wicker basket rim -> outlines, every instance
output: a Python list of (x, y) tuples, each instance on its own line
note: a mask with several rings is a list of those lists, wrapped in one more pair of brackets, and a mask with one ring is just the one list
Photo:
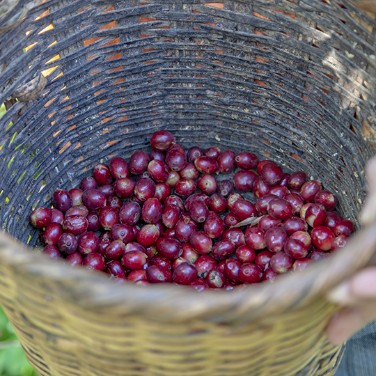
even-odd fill
[(284, 311), (292, 307), (303, 306), (320, 297), (324, 297), (327, 292), (346, 278), (354, 274), (357, 270), (374, 261), (376, 246), (376, 223), (358, 232), (351, 238), (346, 247), (327, 259), (303, 271), (297, 271), (280, 277), (273, 283), (247, 286), (231, 291), (206, 291), (199, 293), (190, 288), (168, 284), (141, 286), (125, 283), (117, 283), (100, 273), (80, 268), (74, 268), (61, 261), (53, 260), (36, 252), (31, 252), (31, 248), (14, 239), (4, 232), (0, 232), (0, 261), (15, 269), (16, 275), (27, 275), (33, 278), (43, 278), (54, 286), (52, 290), (60, 298), (70, 302), (84, 309), (107, 310), (111, 305), (110, 309), (125, 313), (139, 314), (154, 320), (177, 321), (194, 320), (198, 318), (215, 322), (220, 321), (247, 322), (266, 315)]

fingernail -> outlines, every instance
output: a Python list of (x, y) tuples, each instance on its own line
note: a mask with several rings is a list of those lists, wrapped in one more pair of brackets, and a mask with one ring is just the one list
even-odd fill
[(376, 201), (375, 203), (369, 202), (371, 201), (366, 201), (363, 209), (360, 214), (360, 222), (364, 225), (366, 225), (371, 223), (376, 220)]
[(345, 304), (350, 302), (351, 298), (349, 292), (349, 283), (345, 282), (338, 286), (328, 294), (328, 298), (331, 302), (341, 304)]

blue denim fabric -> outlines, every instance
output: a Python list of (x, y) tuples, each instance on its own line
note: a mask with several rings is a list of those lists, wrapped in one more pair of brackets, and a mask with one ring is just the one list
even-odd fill
[(334, 376), (376, 376), (376, 322), (373, 322), (351, 338), (347, 343), (343, 358), (337, 371)]

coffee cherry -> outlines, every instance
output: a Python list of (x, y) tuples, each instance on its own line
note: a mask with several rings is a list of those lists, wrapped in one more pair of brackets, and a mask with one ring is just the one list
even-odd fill
[(320, 250), (324, 251), (328, 251), (331, 249), (335, 236), (333, 232), (327, 227), (323, 226), (319, 226), (314, 228), (313, 228), (311, 233), (311, 237), (313, 245)]
[(148, 164), (147, 169), (149, 176), (156, 182), (165, 182), (168, 178), (169, 175), (167, 167), (164, 162), (157, 160), (151, 160)]
[(225, 278), (223, 274), (223, 273), (218, 270), (214, 269), (215, 270), (211, 270), (207, 275), (206, 280), (208, 287), (213, 288), (220, 288), (224, 286), (225, 282)]
[(283, 172), (281, 167), (275, 163), (271, 162), (265, 164), (261, 170), (260, 175), (260, 176), (265, 183), (270, 186), (274, 186), (276, 185), (282, 180)]
[(317, 180), (309, 180), (304, 171), (284, 172), (279, 164), (268, 159), (260, 160), (250, 150), (236, 154), (231, 150), (222, 151), (216, 146), (205, 148), (194, 146), (186, 151), (169, 131), (159, 130), (150, 137), (151, 151), (135, 150), (128, 161), (120, 157), (112, 157), (107, 165), (101, 162), (94, 165), (91, 176), (84, 177), (78, 186), (69, 190), (57, 189), (53, 194), (53, 207), (36, 208), (30, 215), (30, 224), (40, 229), (39, 238), (45, 246), (42, 252), (52, 258), (61, 258), (73, 266), (83, 266), (105, 272), (112, 278), (122, 279), (144, 286), (153, 283), (172, 283), (190, 286), (200, 292), (208, 288), (222, 288), (229, 292), (239, 285), (272, 281), (287, 271), (305, 269), (312, 262), (321, 260), (345, 246), (354, 229), (354, 224), (336, 213), (337, 198)]
[(81, 254), (85, 255), (90, 253), (97, 252), (100, 240), (97, 234), (91, 231), (88, 231), (80, 236), (78, 240), (78, 250)]
[(187, 164), (187, 158), (184, 150), (180, 145), (176, 144), (174, 144), (168, 150), (166, 155), (165, 162), (169, 169), (175, 172), (178, 172), (182, 170)]
[(204, 232), (211, 238), (218, 238), (223, 234), (225, 226), (223, 221), (220, 216), (213, 212), (209, 212), (209, 213), (204, 224)]
[(59, 189), (54, 192), (53, 197), (53, 203), (54, 207), (64, 213), (65, 212), (72, 206), (72, 200), (68, 192), (62, 189)]
[(151, 265), (146, 269), (146, 273), (147, 279), (150, 283), (161, 283), (172, 282), (172, 275), (171, 271), (167, 269), (163, 269), (156, 265)]
[(108, 166), (102, 163), (101, 163), (94, 165), (93, 172), (93, 176), (99, 186), (108, 185), (106, 184), (111, 184), (113, 178), (111, 174), (110, 170)]
[(67, 255), (74, 253), (77, 250), (78, 246), (78, 242), (75, 236), (71, 233), (63, 233), (60, 237), (57, 244), (58, 249), (62, 254)]
[(141, 207), (139, 203), (135, 202), (126, 202), (128, 203), (124, 203), (119, 212), (119, 221), (123, 224), (130, 225), (134, 225), (140, 220), (141, 216)]
[(199, 189), (204, 193), (208, 195), (215, 193), (217, 190), (217, 182), (214, 176), (206, 174), (203, 174), (197, 181), (197, 188)]
[(271, 228), (266, 231), (264, 236), (266, 247), (267, 247), (269, 251), (276, 253), (282, 251), (286, 241), (288, 237), (286, 231), (282, 228), (284, 227), (273, 227), (275, 228)]
[(124, 159), (120, 157), (115, 157), (110, 160), (109, 165), (110, 172), (113, 177), (113, 178), (118, 179), (127, 178), (129, 177), (129, 173), (128, 164), (125, 159)]
[(189, 148), (187, 153), (188, 159), (190, 162), (194, 162), (197, 158), (204, 155), (204, 151), (200, 148), (196, 146), (192, 146), (194, 147)]
[(306, 181), (307, 180), (307, 176), (305, 172), (301, 171), (296, 171), (298, 172), (293, 172), (290, 176), (288, 180), (288, 187), (291, 189), (296, 190), (300, 190), (303, 185)]
[(235, 255), (236, 253), (236, 258), (242, 263), (251, 263), (255, 261), (256, 257), (256, 251), (246, 245), (240, 245), (236, 250)]
[(162, 217), (162, 205), (158, 199), (156, 198), (148, 198), (144, 203), (142, 207), (142, 214), (141, 216), (143, 221), (150, 224), (154, 224), (158, 222)]
[(244, 234), (245, 242), (249, 247), (256, 250), (260, 250), (266, 247), (265, 236), (265, 232), (256, 227), (248, 227), (245, 232)]
[(141, 251), (131, 251), (127, 252), (123, 255), (121, 259), (121, 263), (124, 267), (124, 268), (132, 270), (137, 270), (142, 269), (145, 265), (147, 261), (147, 257), (145, 253)]
[(182, 251), (182, 247), (180, 242), (179, 241), (175, 239), (162, 237), (157, 240), (156, 244), (156, 248), (160, 255), (161, 255), (171, 260), (173, 260), (181, 256)]
[(73, 188), (68, 191), (68, 192), (70, 196), (72, 204), (72, 206), (82, 205), (82, 196), (83, 192), (81, 189), (77, 188)]
[(212, 270), (216, 269), (217, 264), (216, 260), (211, 256), (207, 255), (200, 255), (194, 263), (198, 274), (198, 277), (202, 278), (206, 278), (207, 274)]
[(101, 192), (97, 189), (88, 189), (83, 192), (82, 199), (83, 203), (89, 210), (90, 211), (94, 211), (103, 207), (106, 206), (106, 196)]
[(239, 281), (244, 283), (247, 284), (257, 283), (262, 281), (263, 275), (261, 268), (254, 264), (247, 263), (240, 265), (238, 276)]
[(88, 221), (85, 217), (77, 215), (73, 216), (71, 216), (67, 218), (63, 221), (63, 226), (64, 231), (71, 233), (74, 235), (78, 235), (84, 233), (88, 228)]
[(190, 243), (197, 253), (201, 255), (210, 253), (212, 249), (212, 240), (205, 232), (201, 231), (194, 231), (191, 235), (189, 239)]
[(253, 169), (257, 167), (258, 162), (258, 158), (255, 154), (248, 152), (241, 152), (235, 156), (235, 162), (236, 166), (242, 169), (247, 170)]
[(202, 173), (211, 175), (217, 172), (218, 166), (216, 160), (207, 156), (201, 156), (194, 160), (194, 164), (197, 170)]
[(30, 218), (30, 222), (34, 227), (39, 228), (44, 228), (48, 226), (51, 222), (52, 216), (51, 209), (47, 208), (37, 208), (31, 213)]
[(272, 270), (279, 274), (281, 274), (285, 273), (292, 268), (293, 262), (293, 258), (283, 252), (278, 252), (271, 257), (270, 262), (270, 266)]
[(183, 262), (175, 268), (172, 277), (173, 282), (183, 285), (189, 285), (196, 279), (198, 274), (196, 269), (194, 265), (187, 262)]
[(141, 151), (136, 151), (130, 156), (128, 167), (130, 172), (134, 175), (140, 175), (147, 170), (148, 163), (150, 162), (150, 156), (144, 151), (139, 150)]
[(90, 253), (85, 257), (83, 261), (83, 265), (87, 267), (89, 269), (100, 271), (104, 271), (106, 267), (104, 257), (97, 253)]
[(234, 185), (235, 189), (241, 192), (248, 192), (253, 190), (253, 188), (257, 175), (256, 173), (252, 171), (241, 170), (236, 172), (233, 178)]
[(57, 244), (59, 239), (63, 232), (62, 226), (60, 224), (56, 223), (50, 223), (45, 229), (41, 235), (41, 240), (44, 244), (49, 245), (55, 245)]
[(175, 136), (171, 133), (169, 131), (163, 130), (159, 130), (161, 131), (157, 131), (151, 136), (150, 141), (150, 143), (151, 147), (155, 150), (164, 151), (168, 150), (176, 141)]
[(221, 152), (217, 158), (218, 170), (221, 173), (227, 174), (231, 172), (232, 172), (235, 166), (235, 154), (234, 152), (230, 150), (226, 150), (226, 151)]

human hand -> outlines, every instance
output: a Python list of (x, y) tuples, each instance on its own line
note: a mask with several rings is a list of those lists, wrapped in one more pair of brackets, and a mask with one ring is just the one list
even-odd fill
[(356, 0), (355, 2), (358, 7), (363, 10), (374, 15), (376, 15), (376, 0)]
[[(328, 338), (332, 343), (337, 345), (342, 343), (367, 324), (376, 319), (376, 267), (369, 267), (359, 272), (350, 279), (346, 281), (329, 293), (328, 297), (331, 302), (338, 304), (345, 307), (332, 318), (327, 328), (327, 334)], [(368, 185), (368, 194), (362, 210), (360, 214), (360, 222), (364, 227), (376, 221), (376, 157), (373, 157), (368, 163), (366, 169), (366, 177)]]

